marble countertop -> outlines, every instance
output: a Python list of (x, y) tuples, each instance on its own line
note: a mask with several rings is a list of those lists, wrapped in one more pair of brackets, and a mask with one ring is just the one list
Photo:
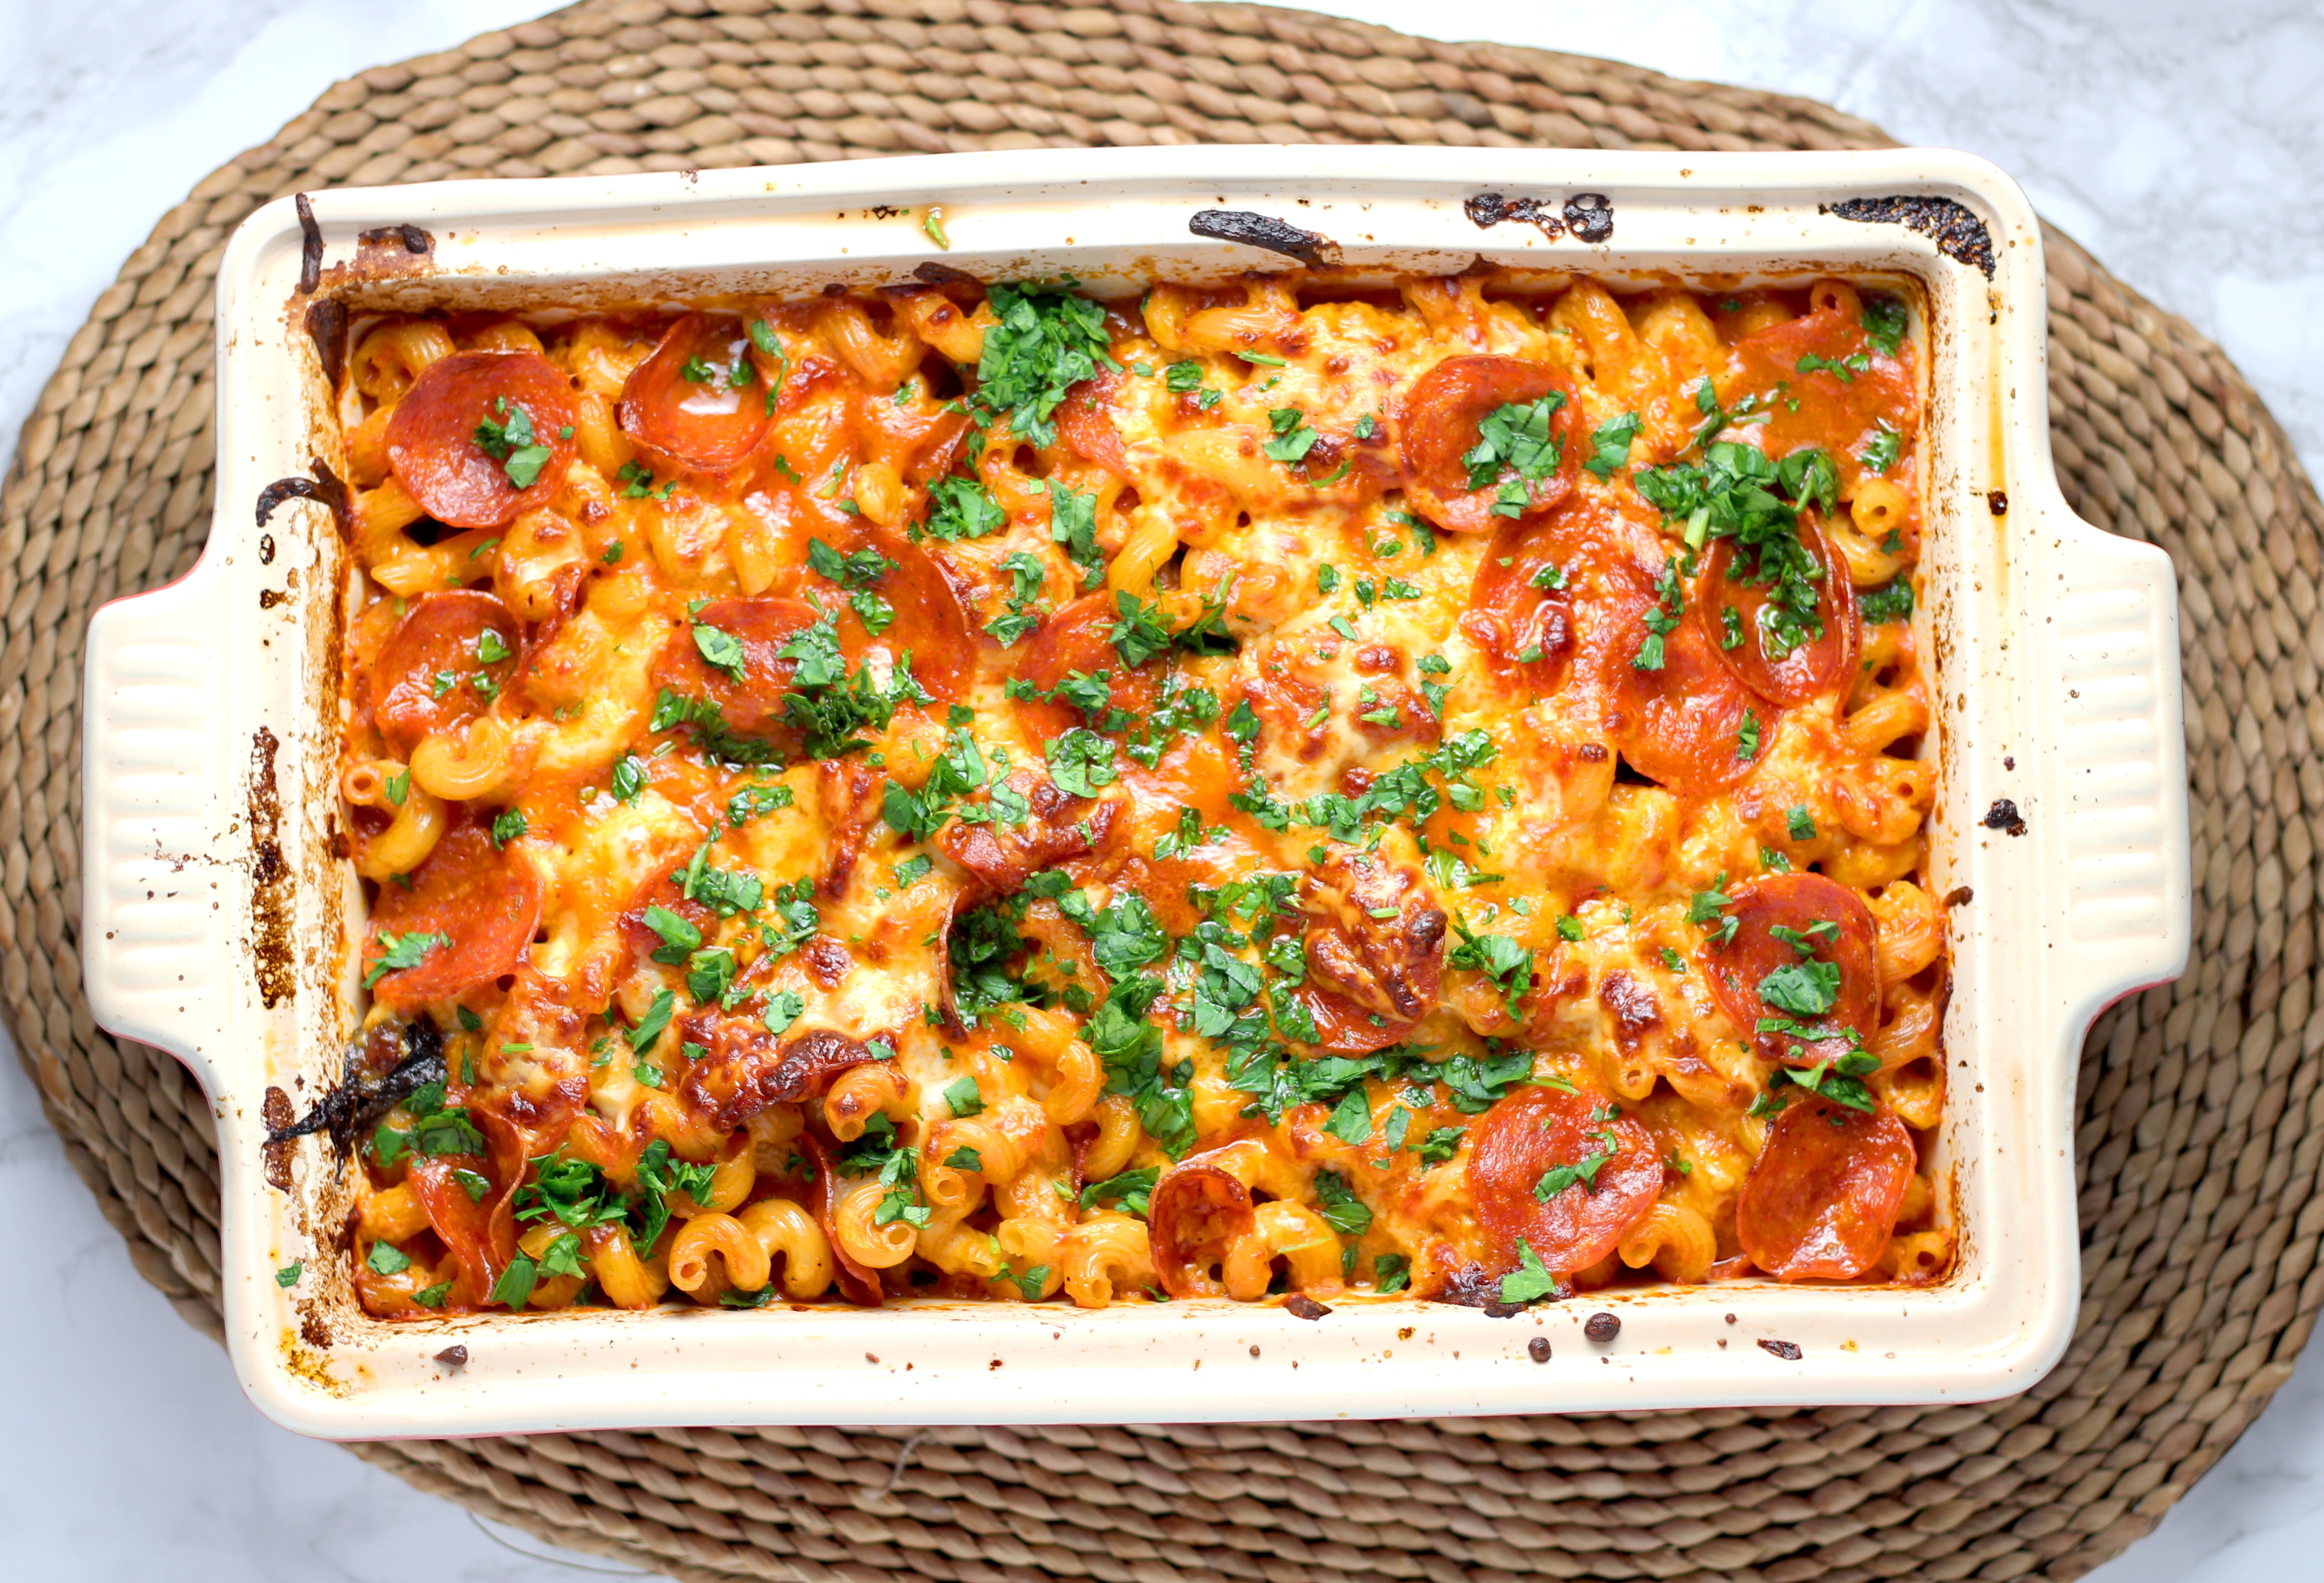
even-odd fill
[[(1481, 38), (1610, 56), (1683, 76), (1732, 81), (1824, 99), (1881, 124), (1900, 139), (1971, 149), (2015, 173), (2040, 208), (2129, 282), (2221, 342), (2273, 406), (2313, 476), (2324, 477), (2324, 7), (2282, 0), (2218, 0), (2197, 9), (2154, 0), (1635, 0), (1619, 7), (1567, 0), (1325, 0), (1314, 8), (1455, 39)], [(274, 1429), (244, 1402), (220, 1350), (185, 1325), (139, 1276), (68, 1165), (18, 1062), (0, 1059), (0, 1200), (10, 1207), (20, 1284), (0, 1316), (0, 1350), (16, 1367), (0, 1471), (0, 1523), (24, 1577), (409, 1582), (418, 1564), (437, 1583), (483, 1583), (632, 1573), (593, 1556), (565, 1556), (412, 1490), (341, 1451)], [(93, 300), (160, 214), (215, 165), (267, 137), (337, 78), (539, 14), (536, 0), (0, 0), (0, 52), (18, 64), (0, 119), (0, 435), (7, 446)], [(2324, 1548), (2324, 1348), (2314, 1348), (2256, 1425), (2148, 1540), (2091, 1577), (2098, 1583), (2315, 1577)]]

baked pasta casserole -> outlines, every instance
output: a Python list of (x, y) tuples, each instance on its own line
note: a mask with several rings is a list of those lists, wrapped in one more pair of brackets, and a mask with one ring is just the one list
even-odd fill
[(1934, 786), (1929, 681), (1911, 626), (1921, 523), (1921, 315), (1900, 289), (1835, 281), (1720, 292), (1479, 268), (1452, 278), (1267, 274), (1100, 301), (1071, 282), (987, 284), (932, 265), (912, 287), (610, 313), (398, 317), (358, 322), (335, 393), (347, 480), (341, 832), (368, 904), (347, 970), (370, 995), (348, 1060), (355, 1290), (371, 1315), (941, 1297), (1077, 1303), (1396, 1293), (1500, 1309), (1621, 1282), (1934, 1281), (1950, 1266), (1953, 1232), (1929, 1162), (1944, 1101), (1945, 925), (1923, 850)]

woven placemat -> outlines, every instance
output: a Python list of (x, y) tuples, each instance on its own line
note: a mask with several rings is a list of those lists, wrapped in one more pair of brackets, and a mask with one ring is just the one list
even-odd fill
[[(2083, 1056), (2079, 1118), (2086, 1299), (2068, 1359), (2033, 1392), (1993, 1405), (1243, 1427), (661, 1430), (364, 1445), (359, 1456), (545, 1541), (696, 1578), (2074, 1578), (2149, 1530), (2288, 1378), (2320, 1299), (2323, 1018), (2313, 1015), (2316, 816), (2324, 807), (2316, 587), (2324, 509), (2257, 397), (2216, 347), (2126, 290), (2050, 232), (2052, 436), (2067, 497), (2093, 523), (2163, 545), (2181, 571), (2200, 944), (2192, 973), (2101, 1018)], [(77, 950), (78, 700), (84, 619), (97, 604), (174, 578), (197, 557), (211, 510), (213, 277), (228, 232), (260, 203), (297, 190), (464, 177), (668, 170), (985, 148), (1209, 141), (1780, 149), (1883, 146), (1876, 127), (1812, 103), (1508, 46), (1436, 43), (1298, 12), (1139, 0), (1081, 9), (959, 0), (596, 0), (440, 54), (365, 72), (195, 188), (101, 295), (25, 428), (0, 514), (0, 1001), (69, 1157), (144, 1273), (197, 1327), (218, 1334), (217, 1152), (204, 1097), (174, 1060), (98, 1032), (81, 996)]]

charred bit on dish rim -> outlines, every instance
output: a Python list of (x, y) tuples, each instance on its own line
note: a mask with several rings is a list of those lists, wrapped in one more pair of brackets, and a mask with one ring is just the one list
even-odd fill
[(314, 216), (309, 198), (305, 192), (294, 193), (294, 202), (302, 236), (299, 290), (301, 294), (311, 295), (320, 284), (324, 243), (318, 225)]
[(1584, 1326), (1584, 1335), (1590, 1341), (1602, 1345), (1610, 1343), (1618, 1338), (1621, 1328), (1621, 1322), (1618, 1317), (1608, 1311), (1600, 1311), (1590, 1316)]
[(1609, 240), (1614, 232), (1614, 209), (1610, 199), (1603, 194), (1585, 191), (1570, 197), (1562, 209), (1565, 224), (1574, 236), (1584, 243), (1598, 244)]
[(1818, 208), (1840, 218), (1859, 223), (1896, 223), (1929, 237), (1944, 256), (1979, 269), (1989, 281), (1996, 273), (1996, 259), (1992, 239), (1984, 221), (1961, 203), (1947, 198), (1898, 195), (1882, 198), (1859, 198)]
[(1247, 211), (1204, 209), (1190, 217), (1189, 228), (1194, 235), (1211, 239), (1239, 243), (1296, 259), (1311, 267), (1335, 265), (1341, 262), (1340, 245), (1321, 235), (1291, 225), (1277, 218)]
[(376, 1072), (358, 1044), (348, 1048), (342, 1082), (324, 1096), (302, 1118), (291, 1122), (287, 1096), (277, 1117), (271, 1089), (267, 1115), (269, 1149), (288, 1143), (300, 1137), (321, 1131), (330, 1138), (336, 1153), (343, 1161), (352, 1154), (357, 1135), (408, 1096), (428, 1083), (448, 1080), (442, 1033), (424, 1018), (403, 1026), (403, 1058), (383, 1075)]
[(966, 271), (935, 261), (925, 261), (916, 265), (912, 273), (914, 278), (927, 285), (964, 284), (982, 287), (982, 283), (977, 277)]
[[(1526, 1304), (1501, 1301), (1499, 1278), (1488, 1273), (1481, 1264), (1472, 1263), (1452, 1273), (1442, 1291), (1428, 1297), (1425, 1301), (1480, 1310), (1488, 1318), (1507, 1319), (1525, 1311)], [(1571, 1294), (1562, 1282), (1549, 1297), (1559, 1301)]]
[(464, 1345), (456, 1344), (441, 1350), (433, 1356), (436, 1361), (454, 1369), (464, 1367), (469, 1360), (468, 1349)]
[(1286, 1311), (1300, 1319), (1313, 1321), (1319, 1320), (1333, 1311), (1330, 1307), (1303, 1293), (1293, 1293), (1285, 1300), (1283, 1306)]
[(1486, 229), (1507, 219), (1536, 226), (1547, 240), (1554, 241), (1563, 235), (1566, 226), (1557, 211), (1533, 198), (1508, 199), (1498, 192), (1480, 193), (1464, 201), (1463, 210), (1473, 224)]
[(1942, 901), (1943, 907), (1948, 910), (1969, 904), (1973, 900), (1973, 892), (1970, 886), (1961, 885), (1947, 893)]
[(1758, 1347), (1776, 1357), (1788, 1361), (1798, 1361), (1803, 1357), (1803, 1349), (1796, 1344), (1786, 1340), (1774, 1339), (1761, 1339), (1757, 1342)]
[(2027, 827), (2015, 803), (2011, 799), (2002, 798), (1995, 801), (1980, 821), (1986, 828), (2003, 831), (2014, 837), (2021, 837), (2026, 834)]
[[(348, 495), (344, 484), (320, 458), (310, 458), (310, 467), (315, 476), (312, 481), (294, 476), (272, 482), (261, 490), (255, 507), (255, 525), (263, 528), (279, 506), (290, 498), (307, 498), (327, 506), (343, 538), (351, 537)], [(272, 562), (271, 551), (264, 558), (267, 564)]]
[(344, 366), (350, 318), (346, 304), (336, 298), (325, 298), (310, 304), (304, 317), (303, 324), (320, 357), (327, 383), (336, 389)]
[(2009, 508), (2006, 493), (1999, 488), (1988, 492), (1987, 498), (1990, 514), (1997, 517), (2006, 515)]
[(1531, 1359), (1537, 1364), (1545, 1364), (1550, 1361), (1552, 1355), (1552, 1345), (1546, 1337), (1537, 1336), (1528, 1339), (1527, 1353)]

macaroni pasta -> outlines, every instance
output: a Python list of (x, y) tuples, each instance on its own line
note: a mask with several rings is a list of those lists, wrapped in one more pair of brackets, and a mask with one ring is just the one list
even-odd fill
[(357, 967), (371, 999), (355, 1056), (399, 1097), (363, 1140), (352, 1238), (359, 1297), (373, 1314), (951, 1297), (1076, 1303), (1396, 1292), (1496, 1306), (1635, 1281), (1941, 1279), (1954, 1250), (1927, 1157), (1944, 1107), (1945, 912), (1926, 879), (1932, 684), (1911, 623), (1922, 523), (1920, 356), (1911, 301), (1845, 281), (1709, 292), (1480, 270), (1445, 280), (1285, 273), (1096, 301), (1064, 286), (966, 282), (653, 313), (390, 318), (361, 327), (335, 396), (353, 493), (340, 785), (348, 854), (374, 898)]

